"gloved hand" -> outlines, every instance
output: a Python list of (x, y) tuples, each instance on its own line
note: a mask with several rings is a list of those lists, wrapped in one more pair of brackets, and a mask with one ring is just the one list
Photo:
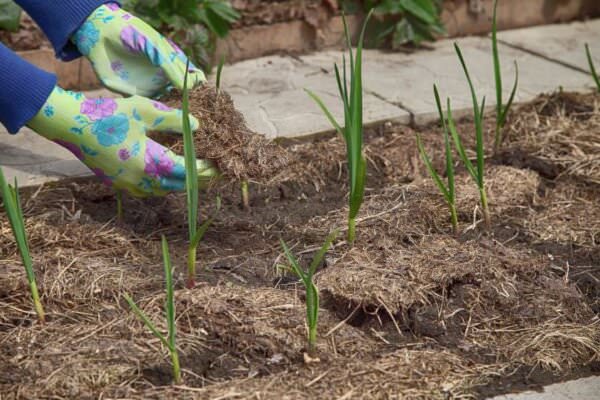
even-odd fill
[[(70, 39), (82, 54), (90, 60), (97, 76), (106, 87), (120, 93), (128, 95), (140, 95), (146, 97), (155, 97), (164, 92), (170, 84), (179, 89), (183, 89), (187, 58), (180, 48), (143, 21), (124, 11), (115, 3), (109, 3), (96, 9)], [(190, 64), (188, 80), (188, 88), (192, 88), (207, 80), (201, 70)]]
[[(95, 173), (105, 184), (113, 187), (117, 190), (124, 190), (137, 197), (144, 197), (152, 195), (164, 195), (170, 192), (185, 190), (185, 174), (184, 159), (146, 136), (147, 130), (172, 132), (182, 132), (182, 116), (180, 110), (170, 108), (162, 103), (139, 96), (121, 99), (101, 98), (86, 98), (83, 94), (64, 90), (56, 87), (40, 111), (27, 125), (37, 133), (61, 145), (69, 150)], [(219, 173), (209, 161), (197, 161), (199, 179), (201, 186), (207, 183)], [(190, 115), (192, 128), (197, 129), (198, 121)]]

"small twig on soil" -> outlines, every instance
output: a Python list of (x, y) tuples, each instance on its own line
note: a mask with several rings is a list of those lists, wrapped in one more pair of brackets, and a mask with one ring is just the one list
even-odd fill
[(362, 305), (358, 304), (354, 309), (345, 319), (341, 321), (324, 335), (324, 337), (327, 337), (331, 335), (344, 325), (346, 322), (350, 320)]
[(376, 296), (377, 299), (384, 308), (391, 319), (400, 337), (404, 336), (392, 312), (379, 296)]
[(305, 385), (303, 385), (307, 388), (311, 386), (316, 383), (324, 377), (331, 371), (329, 370), (327, 370), (309, 382)]

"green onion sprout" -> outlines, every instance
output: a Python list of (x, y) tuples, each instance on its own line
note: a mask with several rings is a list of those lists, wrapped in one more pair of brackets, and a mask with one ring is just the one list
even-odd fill
[(597, 73), (592, 56), (588, 43), (586, 43), (585, 46), (586, 54), (590, 70), (591, 73), (596, 84), (596, 86), (599, 93), (600, 91), (600, 79)]
[(216, 87), (217, 97), (220, 92), (221, 86), (221, 78), (224, 65), (225, 61), (225, 57), (223, 54), (220, 59), (217, 69), (216, 78)]
[(496, 123), (495, 132), (494, 151), (498, 151), (502, 142), (502, 130), (506, 122), (507, 116), (515, 97), (519, 79), (519, 71), (516, 59), (514, 62), (516, 75), (513, 87), (507, 103), (503, 106), (502, 79), (497, 38), (497, 6), (498, 0), (495, 0), (494, 3), (492, 25), (492, 47), (496, 95)]
[[(447, 188), (433, 166), (429, 157), (426, 152), (421, 140), (421, 136), (417, 134), (417, 145), (421, 156), (425, 164), (430, 175), (444, 197), (449, 208), (450, 212), (452, 228), (455, 235), (458, 231), (458, 221), (456, 207), (455, 182), (454, 163), (451, 149), (449, 129), (444, 116), (437, 86), (434, 84), (434, 94), (438, 111), (442, 125), (444, 138), (446, 163)], [(450, 99), (447, 99), (448, 105), (448, 110), (450, 110)], [(450, 113), (448, 118), (451, 118)]]
[(480, 107), (474, 87), (463, 56), (459, 46), (455, 42), (454, 46), (467, 79), (469, 85), (472, 98), (476, 138), (476, 157), (477, 165), (474, 167), (467, 155), (456, 129), (451, 116), (451, 108), (448, 109), (448, 126), (457, 150), (460, 157), (468, 171), (477, 184), (480, 195), (480, 199), (485, 225), (488, 230), (491, 225), (491, 219), (490, 217), (484, 179), (484, 164), (485, 160), (484, 145), (483, 119), (485, 108), (485, 98), (484, 96)]
[(189, 91), (187, 87), (189, 64), (188, 60), (184, 82), (182, 109), (183, 127), (184, 149), (184, 155), (186, 174), (186, 189), (188, 224), (188, 235), (189, 239), (188, 254), (188, 270), (187, 287), (192, 289), (195, 285), (197, 249), (197, 246), (203, 233), (199, 235), (200, 231), (197, 226), (198, 222), (199, 190), (197, 165), (196, 160), (196, 155), (193, 138), (193, 133), (191, 128), (189, 106)]
[(26, 273), (34, 308), (41, 323), (45, 323), (45, 313), (42, 304), (40, 300), (31, 256), (27, 238), (18, 187), (17, 180), (15, 179), (14, 187), (8, 184), (5, 178), (2, 168), (0, 168), (0, 190), (5, 208), (21, 257)]
[(338, 235), (337, 230), (329, 234), (321, 248), (315, 255), (312, 260), (307, 271), (304, 270), (283, 239), (280, 239), (281, 245), (291, 266), (289, 269), (297, 275), (301, 279), (306, 291), (306, 317), (308, 329), (308, 334), (307, 338), (308, 344), (308, 354), (314, 355), (316, 348), (318, 318), (319, 306), (319, 292), (313, 280), (315, 272), (331, 245)]
[(356, 218), (363, 201), (366, 175), (366, 162), (363, 152), (363, 98), (362, 75), (362, 53), (365, 33), (368, 22), (373, 12), (372, 8), (365, 20), (360, 36), (355, 55), (353, 54), (351, 41), (346, 20), (344, 16), (344, 28), (350, 59), (350, 90), (348, 90), (346, 75), (347, 74), (345, 56), (343, 62), (343, 78), (336, 63), (335, 71), (338, 88), (344, 107), (344, 129), (338, 123), (320, 98), (309, 90), (305, 90), (308, 94), (318, 105), (333, 126), (344, 139), (346, 143), (350, 185), (349, 204), (348, 227), (347, 240), (352, 246), (356, 235)]
[(130, 296), (126, 294), (124, 296), (130, 307), (138, 317), (146, 326), (162, 343), (169, 351), (172, 363), (173, 375), (175, 383), (181, 383), (181, 372), (178, 353), (176, 345), (176, 323), (175, 312), (174, 291), (172, 273), (172, 266), (170, 257), (168, 244), (166, 238), (162, 235), (162, 246), (164, 269), (166, 281), (166, 298), (165, 305), (166, 319), (168, 330), (168, 337), (164, 336), (147, 316), (136, 304)]

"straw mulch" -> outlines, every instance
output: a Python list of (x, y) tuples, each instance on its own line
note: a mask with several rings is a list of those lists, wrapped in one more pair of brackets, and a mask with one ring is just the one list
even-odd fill
[[(459, 235), (451, 235), (447, 207), (418, 158), (413, 129), (388, 126), (368, 132), (366, 144), (369, 172), (365, 200), (358, 219), (357, 240), (352, 248), (344, 240), (347, 184), (343, 142), (338, 137), (286, 146), (290, 159), (304, 159), (306, 170), (291, 162), (276, 174), (287, 177), (274, 186), (251, 185), (251, 210), (240, 208), (238, 188), (225, 182), (203, 195), (201, 215), (212, 213), (215, 193), (221, 193), (223, 207), (200, 246), (198, 287), (184, 290), (186, 245), (185, 198), (181, 196), (145, 200), (124, 198), (125, 221), (116, 223), (114, 195), (98, 183), (74, 182), (46, 186), (23, 193), (24, 209), (38, 283), (49, 321), (44, 325), (36, 323), (24, 274), (7, 219), (0, 213), (0, 322), (0, 399), (84, 398), (181, 399), (304, 399), (327, 398), (362, 399), (424, 399), (481, 398), (518, 388), (596, 373), (600, 360), (600, 224), (599, 189), (593, 178), (594, 170), (574, 158), (594, 159), (595, 115), (581, 118), (579, 111), (559, 118), (560, 110), (594, 106), (597, 96), (580, 96), (576, 108), (562, 96), (548, 103), (547, 96), (514, 113), (507, 131), (530, 132), (520, 152), (533, 151), (543, 163), (522, 165), (523, 157), (490, 156), (486, 172), (493, 226), (489, 233), (483, 228), (476, 187), (464, 170), (458, 169)], [(175, 268), (178, 339), (184, 383), (172, 386), (168, 353), (129, 309), (122, 295), (128, 293), (164, 332), (164, 281), (159, 237), (168, 237)], [(316, 281), (321, 294), (317, 360), (305, 356), (305, 314), (303, 288), (297, 278), (281, 271), (286, 262), (278, 240), (283, 237), (306, 266), (328, 233), (336, 227), (342, 231), (317, 272)], [(591, 137), (564, 130), (583, 141), (570, 164), (554, 155), (562, 136), (549, 135), (544, 118), (590, 132)], [(440, 168), (438, 148), (442, 141), (438, 126), (421, 130), (424, 142)], [(506, 148), (515, 150), (520, 144), (510, 132)], [(541, 166), (551, 165), (558, 173), (550, 179)], [(458, 131), (468, 135), (470, 122), (463, 120)], [(541, 103), (554, 104), (550, 113)]]

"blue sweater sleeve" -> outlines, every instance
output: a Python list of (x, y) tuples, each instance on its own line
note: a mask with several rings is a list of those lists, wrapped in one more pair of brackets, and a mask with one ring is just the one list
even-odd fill
[(38, 68), (24, 60), (0, 43), (0, 121), (10, 133), (15, 133), (37, 114), (48, 98), (56, 84), (56, 76)]
[(120, 0), (62, 0), (58, 1), (46, 0), (16, 0), (16, 2), (31, 16), (44, 32), (54, 47), (57, 57), (65, 61), (73, 60), (81, 55), (73, 44), (68, 40), (71, 36), (82, 24), (91, 13), (102, 4), (109, 3), (120, 3)]

